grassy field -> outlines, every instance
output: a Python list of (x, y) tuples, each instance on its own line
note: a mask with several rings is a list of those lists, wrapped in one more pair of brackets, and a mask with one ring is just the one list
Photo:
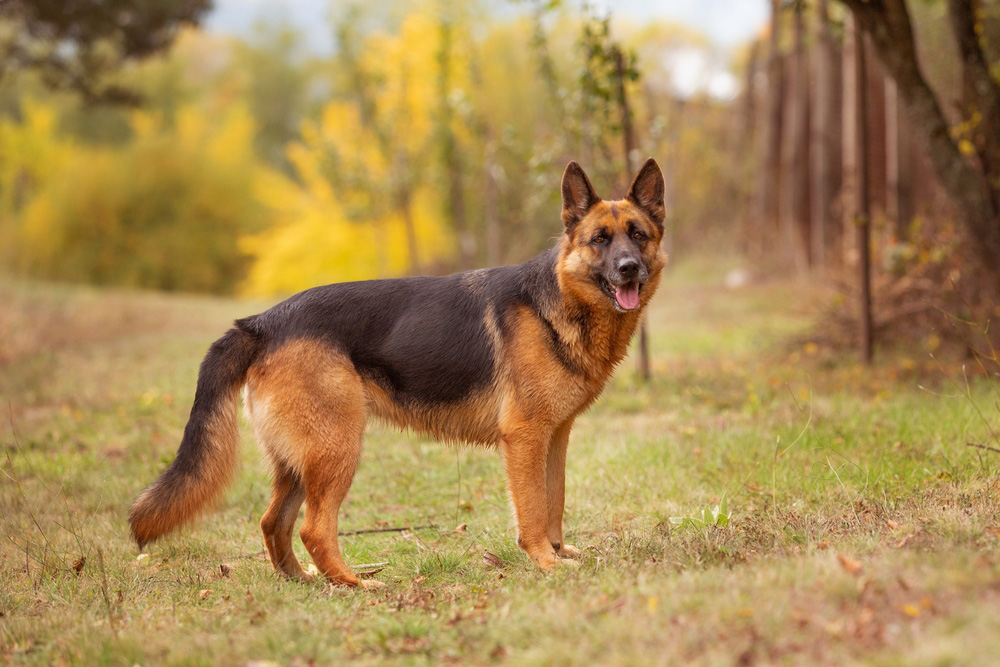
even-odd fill
[[(1000, 445), (998, 380), (964, 379), (960, 367), (916, 350), (885, 350), (872, 370), (804, 339), (830, 295), (807, 286), (774, 283), (727, 291), (711, 262), (680, 265), (667, 277), (650, 315), (655, 379), (641, 385), (628, 359), (600, 402), (575, 425), (567, 470), (567, 539), (585, 552), (581, 565), (542, 575), (518, 551), (498, 455), (487, 451), (451, 449), (416, 435), (370, 426), (360, 470), (341, 516), (341, 530), (412, 526), (413, 531), (358, 534), (341, 539), (348, 563), (374, 566), (386, 587), (372, 593), (285, 582), (270, 572), (257, 526), (270, 494), (268, 476), (245, 424), (242, 470), (219, 508), (187, 531), (156, 544), (142, 558), (129, 539), (125, 517), (132, 498), (172, 460), (189, 410), (199, 360), (232, 319), (266, 305), (218, 299), (0, 283), (0, 466), (0, 662), (42, 664), (327, 664), (341, 662), (572, 664), (784, 663), (975, 664), (1000, 656), (1000, 454), (965, 444)], [(725, 499), (731, 515), (725, 526), (701, 524), (702, 511)]]

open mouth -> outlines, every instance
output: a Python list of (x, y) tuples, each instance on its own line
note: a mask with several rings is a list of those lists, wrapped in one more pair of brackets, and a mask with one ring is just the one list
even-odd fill
[(639, 294), (643, 285), (637, 281), (627, 282), (620, 285), (612, 285), (605, 277), (600, 277), (599, 281), (602, 289), (611, 300), (618, 310), (627, 312), (639, 308), (640, 304)]

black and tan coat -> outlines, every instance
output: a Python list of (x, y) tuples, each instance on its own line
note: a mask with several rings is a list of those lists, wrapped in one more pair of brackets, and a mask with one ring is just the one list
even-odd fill
[(238, 448), (237, 405), (241, 389), (256, 434), (274, 469), (274, 494), (260, 525), (273, 566), (289, 577), (308, 579), (292, 550), (291, 541), (300, 506), (306, 502), (301, 538), (319, 571), (333, 583), (364, 585), (342, 560), (337, 543), (338, 513), (358, 464), (366, 421), (373, 418), (448, 440), (497, 447), (502, 454), (519, 531), (518, 543), (542, 570), (580, 552), (563, 541), (564, 471), (568, 439), (574, 418), (594, 401), (626, 351), (642, 312), (657, 287), (665, 259), (660, 247), (664, 218), (662, 173), (651, 158), (637, 175), (625, 200), (602, 201), (577, 163), (569, 163), (562, 180), (564, 232), (555, 247), (523, 264), (451, 275), (337, 284), (307, 290), (256, 316), (245, 318), (212, 346), (202, 364), (191, 414), (175, 462), (137, 498), (130, 515), (133, 536), (141, 547), (194, 518), (217, 498), (234, 474)]

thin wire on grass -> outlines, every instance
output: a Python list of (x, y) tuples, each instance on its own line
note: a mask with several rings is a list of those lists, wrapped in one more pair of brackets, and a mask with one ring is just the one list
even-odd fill
[(437, 524), (428, 524), (417, 526), (408, 526), (389, 527), (362, 529), (353, 530), (338, 532), (338, 536), (349, 536), (362, 534), (413, 531), (417, 530), (432, 529), (438, 528)]
[(998, 448), (978, 443), (966, 443), (966, 446), (985, 450), (997, 453), (1000, 453), (1000, 448)]

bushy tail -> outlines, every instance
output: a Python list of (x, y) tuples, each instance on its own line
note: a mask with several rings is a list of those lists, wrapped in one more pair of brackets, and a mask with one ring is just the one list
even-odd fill
[(213, 344), (201, 365), (193, 407), (176, 458), (169, 468), (135, 500), (129, 515), (132, 535), (140, 548), (195, 518), (218, 498), (233, 478), (238, 460), (239, 439), (237, 417), (239, 392), (246, 379), (247, 372), (260, 350), (260, 341), (255, 335), (241, 328), (239, 323)]

